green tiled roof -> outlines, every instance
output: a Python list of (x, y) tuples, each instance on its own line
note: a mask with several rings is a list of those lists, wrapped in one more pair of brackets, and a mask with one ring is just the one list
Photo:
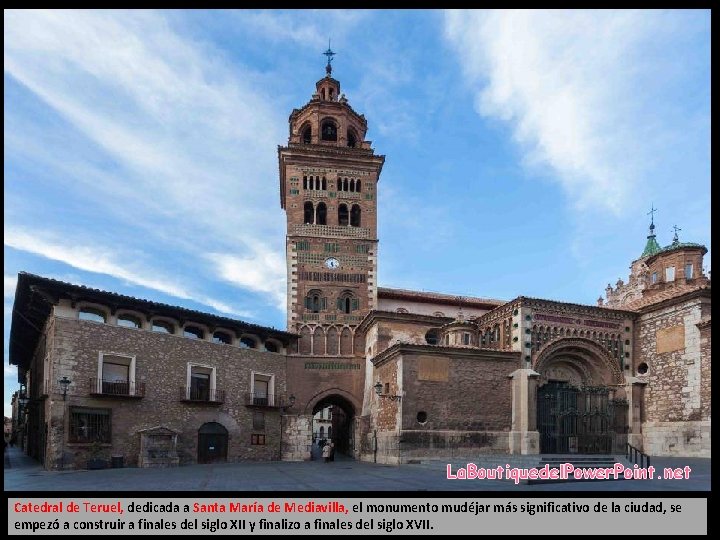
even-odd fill
[(648, 239), (645, 248), (641, 256), (642, 257), (650, 256), (655, 254), (663, 250), (657, 242), (654, 234), (648, 236)]

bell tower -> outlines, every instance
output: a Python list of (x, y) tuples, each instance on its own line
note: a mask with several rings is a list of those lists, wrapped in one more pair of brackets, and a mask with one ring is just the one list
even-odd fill
[(370, 141), (366, 140), (367, 124), (365, 117), (354, 110), (341, 92), (340, 82), (332, 77), (331, 59), (334, 54), (328, 47), (326, 76), (319, 80), (309, 102), (289, 115), (289, 143), (278, 148), (281, 205), (287, 216), (286, 251), (287, 263), (287, 329), (300, 335), (297, 353), (303, 356), (324, 357), (363, 356), (362, 344), (355, 341), (355, 328), (368, 312), (377, 306), (377, 186), (385, 157), (374, 153)]

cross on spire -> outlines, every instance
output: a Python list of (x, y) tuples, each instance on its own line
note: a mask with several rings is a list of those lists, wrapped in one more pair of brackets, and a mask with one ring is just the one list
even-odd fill
[(677, 232), (683, 230), (680, 228), (676, 226), (678, 225), (673, 225), (673, 227), (672, 227), (674, 231), (673, 243), (678, 243), (679, 241), (678, 235)]
[(651, 225), (654, 225), (654, 213), (657, 212), (657, 209), (655, 209), (653, 204), (651, 204), (651, 209), (647, 214), (647, 215), (651, 215)]
[(326, 56), (327, 56), (328, 61), (327, 59), (326, 71), (328, 76), (332, 74), (332, 68), (331, 63), (336, 53), (333, 52), (330, 46), (330, 38), (328, 41), (328, 49), (323, 53), (322, 54)]

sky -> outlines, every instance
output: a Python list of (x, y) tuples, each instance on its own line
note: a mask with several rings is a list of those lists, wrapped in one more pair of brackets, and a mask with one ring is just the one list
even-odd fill
[(285, 329), (285, 216), (279, 205), (277, 147), (287, 143), (289, 113), (307, 103), (324, 71), (328, 38), (335, 53), (333, 72), (353, 108), (367, 117), (373, 149), (386, 158), (378, 189), (379, 285), (510, 300), (521, 295), (594, 305), (607, 284), (628, 276), (629, 266), (645, 246), (651, 204), (660, 245), (671, 243), (673, 225), (680, 227), (680, 240), (710, 245), (710, 10), (624, 11), (382, 11), (342, 10), (4, 11), (4, 308), (5, 416), (18, 378), (8, 359), (8, 339), (17, 273), (21, 271)]

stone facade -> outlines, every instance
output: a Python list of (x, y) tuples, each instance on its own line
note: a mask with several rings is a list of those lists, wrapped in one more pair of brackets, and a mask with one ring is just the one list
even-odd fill
[(508, 375), (518, 365), (519, 357), (516, 353), (484, 350), (470, 347), (458, 348), (429, 345), (396, 344), (373, 359), (375, 380), (379, 383), (380, 393), (375, 392), (369, 405), (370, 419), (374, 432), (365, 436), (377, 439), (377, 448), (371, 459), (384, 463), (400, 463), (419, 458), (475, 455), (479, 453), (507, 453), (511, 420), (512, 389)]
[(710, 298), (698, 296), (663, 307), (659, 306), (642, 314), (638, 320), (636, 345), (637, 349), (635, 370), (639, 380), (647, 383), (644, 394), (643, 447), (647, 453), (659, 455), (709, 456), (710, 448), (710, 354), (709, 331), (704, 341), (699, 325), (710, 316)]
[[(85, 468), (89, 459), (100, 458), (109, 464), (111, 456), (129, 466), (136, 466), (139, 461), (141, 432), (161, 426), (177, 433), (177, 455), (181, 464), (206, 460), (235, 461), (280, 459), (280, 414), (289, 404), (286, 399), (286, 355), (284, 351), (275, 352), (211, 340), (220, 324), (214, 325), (203, 339), (187, 332), (200, 326), (208, 328), (209, 316), (153, 304), (151, 313), (147, 302), (21, 274), (18, 287), (24, 292), (40, 290), (49, 297), (56, 295), (38, 337), (33, 355), (20, 368), (30, 400), (26, 428), (28, 452), (50, 469)], [(154, 331), (148, 321), (173, 321), (178, 330), (172, 334)], [(139, 313), (140, 328), (120, 326), (121, 313)], [(266, 344), (288, 341), (289, 334), (267, 329)], [(228, 330), (233, 336), (255, 334), (262, 328), (245, 325), (245, 329)], [(90, 307), (106, 320), (85, 320), (81, 317)], [(200, 437), (208, 427), (221, 438)], [(65, 389), (58, 382), (63, 379), (70, 381)], [(82, 295), (93, 297), (91, 302), (82, 300)], [(229, 320), (223, 320), (226, 329), (232, 324)], [(201, 443), (207, 442), (210, 454)], [(118, 367), (125, 375), (117, 376)], [(122, 302), (124, 310), (116, 308)]]

